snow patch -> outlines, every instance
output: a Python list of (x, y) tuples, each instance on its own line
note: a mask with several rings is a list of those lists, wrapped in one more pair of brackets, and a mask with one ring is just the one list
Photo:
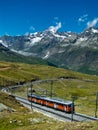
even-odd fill
[(65, 50), (61, 50), (57, 53), (61, 53), (65, 52)]
[(33, 45), (38, 42), (43, 38), (41, 37), (36, 37), (32, 39), (31, 40), (30, 46), (31, 45)]
[(82, 37), (78, 40), (82, 42), (83, 41), (85, 41), (89, 38), (86, 37), (82, 38)]
[(47, 59), (49, 56), (50, 52), (48, 51), (44, 57), (43, 58), (43, 59)]
[(19, 51), (12, 49), (10, 50), (12, 51), (25, 56), (36, 56), (36, 54), (34, 53), (27, 52), (23, 51)]
[(61, 47), (66, 47), (70, 44), (62, 44)]
[(32, 33), (34, 34), (34, 36), (38, 34), (38, 32)]
[(67, 37), (66, 36), (62, 36), (57, 34), (54, 34), (55, 37), (60, 38), (63, 40)]
[(43, 37), (37, 37), (31, 38), (33, 37), (28, 37), (28, 38), (30, 41), (26, 43), (26, 47), (35, 45), (36, 43), (40, 42)]
[(94, 33), (98, 33), (98, 30), (92, 28), (92, 32)]
[(70, 33), (68, 36), (71, 37)]
[(79, 38), (75, 44), (73, 45), (80, 45), (81, 44), (82, 47), (84, 45), (80, 43), (82, 42), (85, 41), (89, 38), (86, 37), (82, 38), (83, 37)]
[(0, 42), (4, 47), (8, 47), (8, 45), (6, 45), (1, 39)]
[(1, 43), (4, 41), (0, 40), (0, 44)]

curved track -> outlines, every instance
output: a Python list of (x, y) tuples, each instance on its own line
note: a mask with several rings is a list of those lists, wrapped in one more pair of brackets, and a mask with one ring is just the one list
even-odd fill
[(93, 120), (98, 121), (98, 118), (96, 118), (89, 116), (77, 113), (73, 113), (69, 114), (58, 110), (52, 109), (54, 108), (49, 108), (45, 106), (42, 106), (38, 104), (30, 102), (28, 100), (21, 97), (17, 96), (14, 95), (17, 100), (25, 106), (29, 108), (33, 108), (32, 109), (42, 113), (53, 118), (64, 121), (70, 121), (68, 122), (73, 121), (81, 121), (79, 122), (83, 121), (81, 122), (85, 121), (89, 121)]

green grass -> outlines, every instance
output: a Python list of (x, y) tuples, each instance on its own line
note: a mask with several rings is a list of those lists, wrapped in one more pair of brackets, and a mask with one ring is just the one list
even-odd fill
[[(53, 82), (53, 88), (52, 92), (54, 97), (63, 98), (61, 99), (68, 100), (72, 100), (72, 96), (74, 96), (76, 97), (75, 102), (75, 111), (81, 113), (83, 113), (89, 115), (94, 116), (95, 110), (95, 104), (96, 96), (96, 92), (98, 92), (98, 76), (93, 76), (80, 73), (63, 69), (59, 68), (46, 66), (40, 65), (33, 65), (16, 63), (4, 62), (0, 62), (0, 87), (8, 86), (17, 84), (19, 82), (28, 82), (32, 80), (48, 79), (57, 78), (59, 79), (63, 77), (68, 79), (56, 81)], [(50, 96), (50, 86), (51, 86), (50, 82), (44, 82), (46, 83), (42, 83), (33, 85), (33, 89), (35, 89), (37, 94), (46, 95), (46, 93), (45, 91), (47, 91), (47, 96)], [(26, 87), (22, 87), (14, 90), (15, 91), (10, 91), (18, 95), (25, 97), (27, 96), (27, 87), (30, 90), (30, 86), (26, 86)], [(7, 102), (6, 97), (3, 102), (5, 104), (11, 102), (8, 100)], [(16, 103), (14, 103), (13, 106), (14, 110), (15, 108), (14, 107)], [(45, 90), (43, 91), (45, 92), (41, 91), (38, 90)], [(97, 112), (97, 117), (98, 115), (98, 110)], [(35, 129), (38, 129), (36, 126)], [(8, 104), (7, 104), (8, 106), (10, 105)], [(31, 129), (30, 127), (29, 129)], [(2, 99), (2, 96), (1, 97)], [(21, 112), (21, 109), (20, 110)]]
[[(98, 82), (87, 82), (79, 80), (75, 79), (77, 80), (73, 80), (69, 79), (71, 80), (64, 80), (54, 81), (53, 84), (52, 93), (53, 97), (57, 97), (65, 100), (72, 100), (72, 96), (75, 96), (75, 111), (79, 113), (86, 114), (92, 116), (94, 116), (96, 103), (96, 93), (98, 90)], [(51, 86), (50, 82), (45, 82), (47, 83), (36, 84), (32, 86), (32, 87), (36, 92), (36, 94), (43, 95), (48, 96), (50, 97), (51, 89), (50, 91)], [(22, 87), (15, 90), (14, 91), (13, 93), (18, 94), (16, 95), (22, 96), (26, 98), (27, 97), (27, 87), (29, 91), (31, 90), (31, 87), (29, 86), (25, 87)], [(97, 117), (98, 115), (98, 110), (97, 112)], [(47, 95), (46, 95), (46, 91), (47, 91)], [(88, 110), (89, 108), (89, 112)]]
[(94, 76), (86, 75), (72, 71), (67, 70), (59, 68), (46, 66), (40, 65), (36, 65), (22, 64), (16, 63), (4, 62), (0, 62), (0, 86), (6, 86), (15, 84), (19, 82), (25, 82), (33, 80), (43, 79), (56, 78), (65, 77), (65, 78), (67, 77), (75, 79), (79, 79), (94, 80), (98, 80), (98, 77), (96, 76)]
[(43, 114), (33, 111), (31, 111), (26, 108), (25, 108), (20, 104), (11, 96), (7, 94), (0, 92), (0, 102), (4, 104), (13, 109), (15, 110), (13, 112), (5, 111), (5, 110), (1, 112), (0, 113), (0, 130), (96, 130), (98, 129), (98, 125), (97, 124), (98, 122), (65, 122), (58, 121), (43, 115)]
[[(67, 100), (72, 100), (72, 98), (70, 97), (75, 96), (76, 98), (75, 102), (76, 108), (75, 106), (76, 112), (84, 113), (94, 116), (95, 106), (96, 92), (98, 92), (98, 76), (93, 76), (80, 73), (63, 69), (59, 68), (52, 67), (40, 65), (32, 65), (16, 63), (4, 62), (0, 62), (0, 87), (14, 85), (18, 83), (19, 82), (28, 82), (32, 80), (49, 79), (56, 78), (60, 79), (62, 77), (67, 78), (66, 80), (62, 80), (56, 81), (53, 82), (53, 90), (52, 92), (54, 97), (58, 97)], [(43, 93), (38, 90), (42, 90), (47, 91), (47, 96), (50, 96), (50, 82), (45, 82), (47, 83), (35, 84), (32, 88), (36, 90), (36, 93), (41, 94), (45, 94), (45, 92)], [(27, 87), (30, 89), (30, 86), (28, 86), (26, 87), (20, 88), (16, 90), (12, 91), (12, 92), (17, 94), (21, 96), (21, 95), (25, 97), (27, 96)], [(89, 108), (89, 112), (88, 110)], [(97, 114), (98, 116), (98, 113)]]
[[(75, 111), (80, 113), (85, 114), (92, 116), (94, 116), (95, 108), (96, 104), (95, 99), (96, 101), (96, 93), (98, 90), (98, 82), (88, 82), (81, 80), (76, 80), (78, 79), (72, 80), (74, 79), (70, 79), (68, 80), (64, 80), (54, 81), (53, 84), (52, 91), (52, 95), (53, 97), (57, 97), (65, 100), (72, 100), (72, 96), (75, 96)], [(46, 83), (36, 84), (31, 87), (36, 91), (36, 94), (45, 95), (46, 95), (46, 91), (47, 92), (47, 96), (50, 96), (51, 92), (51, 86), (50, 82)], [(14, 91), (16, 95), (17, 94), (21, 96), (26, 97), (27, 95), (27, 88), (28, 87), (29, 91), (31, 89), (30, 86), (29, 86), (25, 87), (23, 87), (18, 89)], [(97, 111), (97, 115), (98, 117), (98, 113)], [(22, 92), (21, 90), (22, 88)], [(88, 110), (89, 108), (89, 112)]]

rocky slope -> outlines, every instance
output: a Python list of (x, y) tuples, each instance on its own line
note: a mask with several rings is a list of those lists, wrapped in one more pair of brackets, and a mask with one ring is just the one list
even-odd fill
[(93, 27), (85, 29), (82, 33), (78, 34), (71, 32), (57, 32), (57, 30), (51, 26), (46, 30), (42, 32), (38, 32), (21, 36), (7, 36), (7, 35), (0, 37), (0, 42), (11, 50), (15, 52), (19, 53), (23, 55), (30, 56), (39, 57), (43, 59), (45, 59), (54, 64), (60, 67), (67, 68), (86, 73), (98, 74), (98, 28), (95, 28)]

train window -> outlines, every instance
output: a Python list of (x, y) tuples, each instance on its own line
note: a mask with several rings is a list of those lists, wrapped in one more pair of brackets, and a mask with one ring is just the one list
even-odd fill
[(72, 104), (69, 104), (68, 107), (72, 107)]
[(56, 103), (57, 105), (64, 106), (64, 104)]

